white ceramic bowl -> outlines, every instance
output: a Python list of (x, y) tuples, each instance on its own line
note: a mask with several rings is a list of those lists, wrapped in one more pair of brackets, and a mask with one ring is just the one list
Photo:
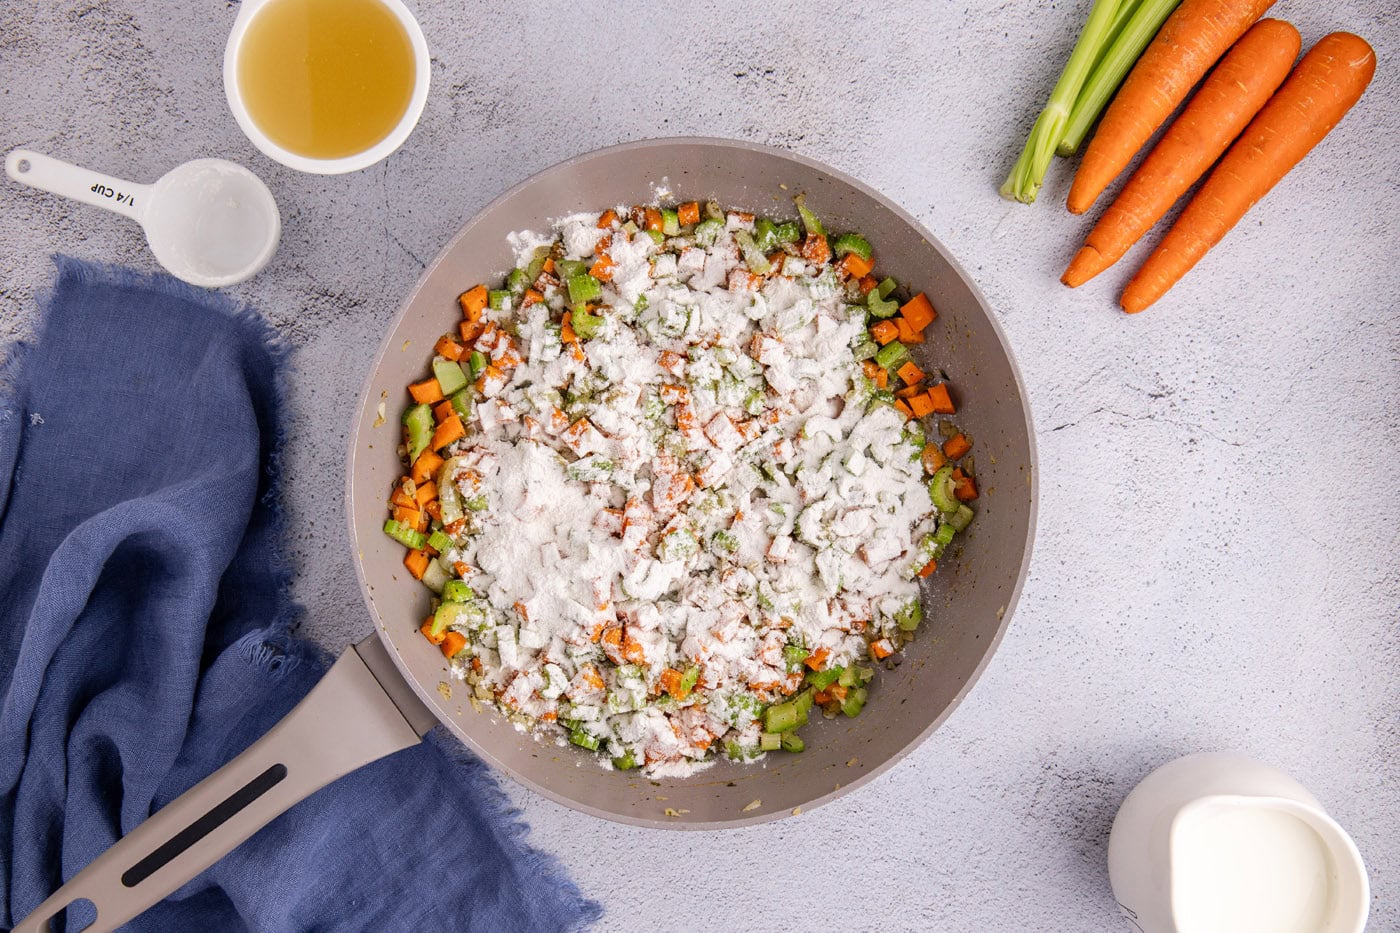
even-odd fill
[(318, 174), (341, 174), (368, 167), (394, 152), (407, 138), (421, 116), (429, 90), (430, 62), (427, 44), (419, 24), (401, 0), (378, 0), (401, 21), (413, 49), (415, 69), (414, 86), (407, 109), (399, 122), (389, 134), (373, 147), (354, 155), (331, 159), (310, 158), (285, 149), (270, 139), (254, 122), (248, 112), (237, 79), (237, 62), (242, 43), (253, 20), (271, 0), (244, 0), (226, 45), (223, 68), (223, 80), (228, 104), (240, 128), (261, 152), (279, 163), (301, 171)]

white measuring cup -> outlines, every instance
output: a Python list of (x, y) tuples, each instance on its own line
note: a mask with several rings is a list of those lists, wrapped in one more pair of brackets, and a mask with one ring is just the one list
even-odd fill
[(132, 183), (23, 149), (9, 152), (5, 164), (6, 173), (13, 181), (113, 211), (141, 223), (153, 255), (168, 272), (184, 281), (201, 287), (218, 287), (245, 281), (263, 268), (277, 249), (281, 230), (280, 214), (271, 192), (257, 176), (240, 165), (220, 159), (198, 159), (177, 166), (153, 184)]

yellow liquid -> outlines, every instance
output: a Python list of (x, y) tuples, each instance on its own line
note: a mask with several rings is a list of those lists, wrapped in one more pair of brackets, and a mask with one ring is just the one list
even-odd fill
[(252, 18), (238, 53), (236, 79), (251, 120), (277, 145), (301, 156), (320, 159), (342, 158), (360, 153), (380, 142), (398, 125), (408, 108), (415, 80), (414, 54), (409, 36), (397, 17), (379, 0), (271, 0)]

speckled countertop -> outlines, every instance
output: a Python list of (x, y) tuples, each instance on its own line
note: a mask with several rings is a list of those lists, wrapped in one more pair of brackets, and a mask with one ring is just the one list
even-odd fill
[[(767, 142), (831, 163), (880, 189), (922, 219), (972, 272), (1010, 336), (1030, 392), (1042, 461), (1039, 541), (1019, 610), (995, 659), (964, 705), (924, 746), (870, 786), (818, 811), (750, 830), (682, 835), (617, 826), (578, 815), (510, 784), (539, 844), (561, 854), (585, 889), (607, 905), (606, 930), (1095, 930), (1120, 929), (1103, 862), (1109, 826), (1120, 799), (1152, 767), (1189, 750), (1233, 748), (1277, 765), (1300, 779), (1351, 832), (1371, 870), (1374, 930), (1400, 929), (1400, 375), (1400, 80), (1400, 19), (1391, 0), (1282, 1), (1273, 9), (1312, 42), (1331, 29), (1355, 30), (1375, 44), (1381, 68), (1368, 94), (1337, 130), (1156, 308), (1132, 319), (1115, 312), (1113, 298), (1138, 257), (1073, 293), (1055, 282), (1087, 223), (1062, 211), (1068, 167), (1057, 165), (1037, 206), (1003, 203), (995, 192), (1071, 45), (1089, 3), (897, 2), (860, 9), (829, 3), (621, 4), (490, 4), (422, 0), (416, 5), (435, 60), (424, 120), (401, 152), (371, 169), (343, 177), (304, 176), (267, 161), (239, 133), (224, 104), (219, 63), (236, 3), (172, 9), (160, 0), (57, 1), (0, 6), (0, 146), (31, 148), (142, 182), (189, 158), (221, 155), (249, 165), (268, 182), (283, 209), (284, 242), (268, 271), (230, 292), (258, 306), (297, 348), (286, 484), (307, 633), (336, 649), (368, 631), (343, 536), (341, 464), (355, 396), (383, 329), (422, 269), (455, 229), (504, 188), (569, 155), (619, 141), (661, 135), (722, 135)], [(117, 217), (5, 184), (0, 219), (0, 339), (27, 333), (52, 251), (154, 269), (138, 229)]]

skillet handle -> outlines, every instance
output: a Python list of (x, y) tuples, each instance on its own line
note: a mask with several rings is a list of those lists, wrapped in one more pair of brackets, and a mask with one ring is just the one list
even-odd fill
[(13, 928), (15, 933), (50, 930), (54, 917), (80, 899), (88, 899), (96, 909), (96, 920), (85, 929), (93, 933), (115, 929), (178, 889), (288, 808), (337, 778), (396, 751), (416, 745), (435, 719), (395, 670), (377, 636), (344, 651), (323, 678), (293, 710), (247, 750), (157, 812), (98, 857)]

